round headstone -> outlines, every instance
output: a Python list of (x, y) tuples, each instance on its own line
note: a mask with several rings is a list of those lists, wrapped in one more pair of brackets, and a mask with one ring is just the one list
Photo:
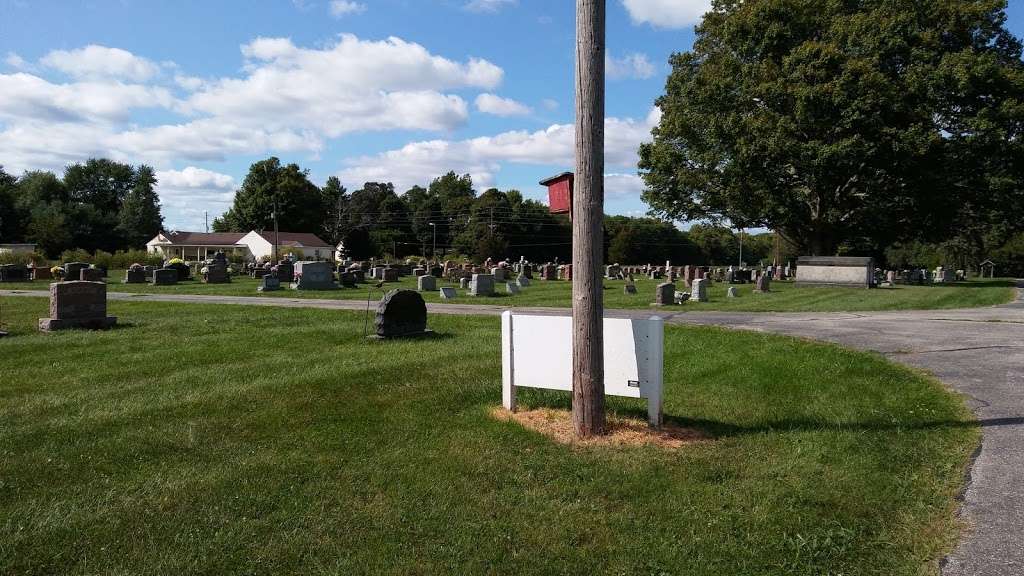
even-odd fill
[(420, 335), (426, 333), (427, 313), (425, 302), (422, 296), (416, 291), (395, 289), (387, 292), (379, 303), (375, 319), (376, 335), (381, 338), (389, 338)]

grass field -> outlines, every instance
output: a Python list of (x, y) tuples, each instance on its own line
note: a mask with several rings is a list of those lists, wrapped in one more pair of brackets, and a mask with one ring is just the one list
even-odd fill
[[(1007, 279), (992, 280), (979, 280), (943, 286), (900, 286), (870, 290), (846, 288), (796, 288), (792, 282), (772, 282), (772, 292), (765, 294), (754, 293), (752, 284), (736, 285), (740, 297), (726, 298), (727, 284), (711, 284), (708, 303), (689, 303), (676, 307), (679, 311), (710, 310), (800, 312), (944, 309), (987, 306), (1009, 302), (1013, 299), (1015, 282)], [(188, 281), (175, 286), (154, 287), (148, 284), (122, 285), (123, 271), (111, 271), (109, 290), (119, 292), (197, 294), (300, 298), (326, 298), (366, 300), (367, 286), (354, 289), (302, 292), (287, 289), (263, 294), (256, 291), (259, 281), (246, 277), (236, 277), (232, 283), (209, 285), (196, 281)], [(506, 294), (503, 283), (497, 286), (499, 294), (488, 298), (475, 298), (460, 290), (455, 301), (442, 301), (437, 291), (423, 294), (426, 301), (482, 304), (506, 307), (571, 307), (571, 283), (564, 281), (545, 282), (535, 279), (530, 286), (514, 297)], [(609, 309), (647, 309), (654, 300), (655, 286), (662, 281), (637, 279), (638, 295), (628, 295), (623, 292), (624, 281), (605, 280), (605, 307)], [(2, 289), (46, 289), (46, 281), (29, 283), (0, 283)], [(416, 278), (404, 277), (399, 283), (387, 284), (386, 289), (400, 287), (416, 289)], [(437, 287), (454, 285), (439, 279)], [(374, 300), (379, 300), (382, 293), (376, 290)], [(683, 291), (686, 286), (680, 282), (676, 286)]]
[[(48, 310), (45, 298), (3, 298), (4, 317), (13, 335), (0, 341), (0, 574), (502, 574), (913, 575), (935, 572), (937, 560), (955, 539), (954, 500), (979, 431), (962, 402), (934, 381), (870, 355), (788, 338), (707, 328), (666, 328), (666, 419), (699, 429), (716, 439), (676, 449), (566, 446), (488, 414), (500, 401), (499, 319), (433, 315), (434, 340), (374, 342), (362, 338), (362, 314), (336, 311), (227, 306), (110, 302), (122, 326), (107, 332), (36, 333), (34, 322)], [(568, 395), (524, 390), (519, 397), (525, 406), (567, 407)], [(637, 400), (615, 399), (611, 411), (643, 417)]]

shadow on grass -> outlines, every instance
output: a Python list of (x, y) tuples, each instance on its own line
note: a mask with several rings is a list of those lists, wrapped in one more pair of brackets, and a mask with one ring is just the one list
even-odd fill
[[(737, 437), (775, 432), (813, 432), (818, 431), (863, 432), (897, 430), (924, 430), (1008, 426), (1017, 426), (1024, 425), (1024, 417), (1016, 417), (985, 419), (973, 421), (945, 420), (909, 423), (871, 422), (838, 423), (809, 419), (784, 419), (751, 426), (744, 426), (706, 419), (665, 416), (665, 422), (678, 426), (698, 429), (716, 438)], [(637, 410), (636, 417), (644, 417), (647, 413)]]

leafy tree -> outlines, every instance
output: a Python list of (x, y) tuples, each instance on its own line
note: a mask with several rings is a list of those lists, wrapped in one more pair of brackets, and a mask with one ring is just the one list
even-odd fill
[(106, 159), (90, 159), (84, 164), (72, 164), (65, 168), (63, 184), (67, 194), (67, 201), (76, 204), (86, 204), (92, 206), (102, 213), (116, 214), (135, 183), (135, 171), (130, 165), (116, 162)]
[(72, 246), (73, 237), (72, 232), (68, 224), (68, 217), (63, 204), (56, 202), (39, 204), (32, 208), (27, 229), (27, 238), (38, 245), (39, 249), (49, 257), (54, 257)]
[(159, 233), (163, 226), (163, 218), (161, 214), (160, 200), (153, 187), (157, 182), (153, 168), (142, 164), (136, 169), (133, 187), (128, 193), (123, 202), (118, 217), (119, 221), (118, 230), (126, 245), (133, 248), (139, 248)]
[(1020, 200), (1024, 114), (1024, 69), (1021, 62), (1021, 44), (1005, 28), (1005, 0), (869, 0), (858, 2), (843, 0), (718, 0), (699, 26), (693, 51), (674, 55), (665, 94), (656, 101), (663, 113), (652, 143), (640, 147), (640, 167), (647, 185), (644, 197), (657, 213), (673, 219), (727, 221), (736, 226), (773, 228), (802, 251), (833, 255), (844, 240), (865, 233), (883, 245), (896, 238), (933, 234), (949, 236), (952, 221), (966, 209), (972, 217), (989, 217), (994, 202)]
[(342, 232), (350, 199), (345, 188), (337, 177), (330, 176), (321, 191), (321, 202), (326, 212), (324, 222), (321, 229), (324, 238), (335, 246), (342, 240)]
[(324, 205), (321, 190), (308, 179), (308, 170), (303, 170), (296, 164), (282, 165), (278, 158), (272, 157), (252, 164), (240, 188), (236, 191), (232, 207), (214, 222), (214, 230), (219, 232), (234, 231), (269, 230), (273, 228), (273, 215), (276, 201), (279, 229), (298, 232), (318, 232), (322, 229), (324, 214), (328, 207)]
[(0, 242), (14, 242), (23, 235), (23, 218), (17, 206), (18, 186), (17, 179), (4, 171), (0, 165)]

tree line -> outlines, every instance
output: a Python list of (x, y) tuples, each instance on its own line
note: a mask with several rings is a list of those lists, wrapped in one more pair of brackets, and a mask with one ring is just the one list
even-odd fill
[(157, 182), (153, 168), (146, 165), (133, 166), (105, 159), (91, 159), (86, 162), (68, 165), (60, 177), (50, 171), (28, 171), (19, 177), (8, 174), (0, 165), (0, 242), (34, 242), (45, 255), (53, 257), (68, 249), (82, 249), (92, 252), (99, 250), (110, 252), (128, 247), (139, 248), (159, 232), (163, 225), (160, 202), (154, 187)]

